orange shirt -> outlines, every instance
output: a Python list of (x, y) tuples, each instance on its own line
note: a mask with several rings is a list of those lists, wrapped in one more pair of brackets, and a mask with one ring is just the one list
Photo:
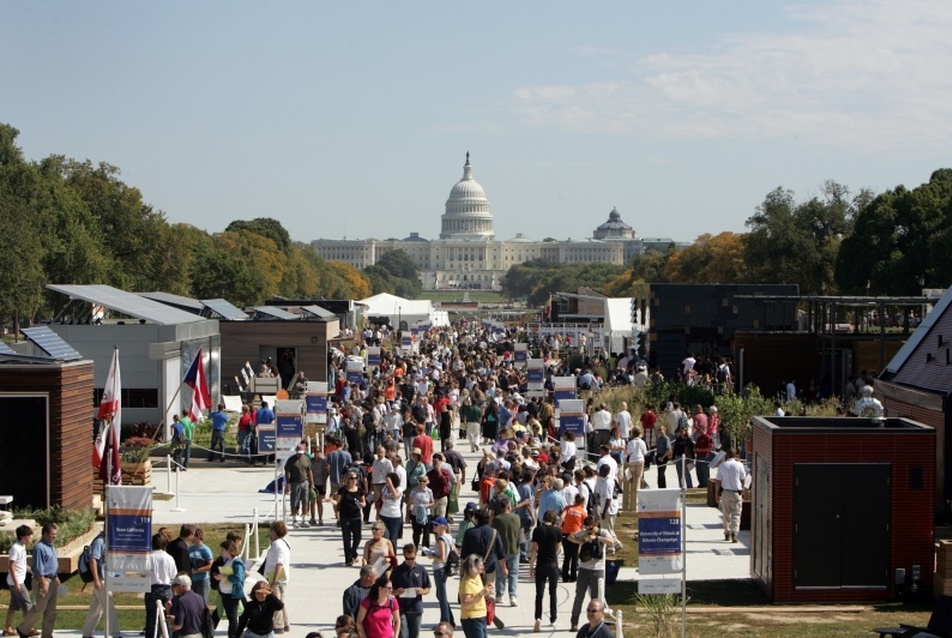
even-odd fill
[(563, 515), (562, 534), (572, 534), (582, 529), (587, 513), (583, 505), (572, 505), (564, 510)]

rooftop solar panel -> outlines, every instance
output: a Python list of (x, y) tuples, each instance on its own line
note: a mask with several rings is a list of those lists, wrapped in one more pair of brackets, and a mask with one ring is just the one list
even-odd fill
[(301, 318), (297, 315), (286, 311), (280, 308), (273, 306), (257, 306), (253, 308), (258, 314), (275, 319), (288, 320), (297, 320)]
[(203, 305), (196, 299), (174, 294), (156, 291), (152, 292), (138, 293), (140, 296), (169, 305), (197, 313), (201, 312)]
[(0, 340), (0, 354), (15, 354), (17, 353), (4, 342)]
[(210, 310), (221, 318), (227, 320), (244, 320), (248, 319), (248, 315), (243, 311), (224, 299), (216, 298), (218, 299), (209, 299), (200, 301), (204, 307)]
[(52, 358), (62, 361), (70, 361), (83, 359), (82, 355), (60, 337), (47, 326), (36, 326), (34, 327), (21, 329), (21, 332), (32, 342)]
[(332, 319), (336, 317), (334, 313), (320, 306), (314, 305), (307, 306), (302, 306), (301, 310), (309, 314), (322, 319)]
[(73, 299), (81, 299), (97, 305), (101, 305), (118, 313), (162, 325), (173, 325), (204, 320), (201, 316), (125, 291), (106, 285), (66, 285), (48, 284), (46, 288), (66, 295)]

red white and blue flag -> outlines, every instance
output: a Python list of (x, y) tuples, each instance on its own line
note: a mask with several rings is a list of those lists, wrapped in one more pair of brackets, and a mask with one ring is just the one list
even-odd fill
[(121, 485), (121, 469), (120, 465), (119, 440), (121, 425), (121, 379), (119, 361), (119, 350), (115, 347), (103, 394), (99, 407), (97, 418), (102, 420), (103, 424), (95, 442), (92, 454), (92, 466), (99, 469), (99, 475), (102, 481), (111, 485)]
[(211, 405), (211, 399), (203, 364), (202, 359), (202, 349), (199, 349), (185, 376), (183, 382), (192, 389), (192, 398), (189, 416), (193, 423), (202, 417), (202, 411), (210, 409)]

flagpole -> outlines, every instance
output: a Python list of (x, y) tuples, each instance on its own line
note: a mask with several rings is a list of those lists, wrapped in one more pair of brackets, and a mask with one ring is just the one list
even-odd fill
[[(110, 634), (110, 606), (112, 603), (110, 596), (109, 579), (108, 570), (103, 569), (103, 578), (102, 582), (105, 601), (103, 606), (105, 619), (104, 624), (104, 638), (109, 638)], [(109, 513), (108, 486), (106, 481), (103, 486), (104, 520), (104, 543), (103, 556), (100, 563), (104, 565), (109, 552), (110, 541), (109, 534)], [(108, 483), (112, 482), (112, 454), (109, 454), (107, 462), (108, 478)]]

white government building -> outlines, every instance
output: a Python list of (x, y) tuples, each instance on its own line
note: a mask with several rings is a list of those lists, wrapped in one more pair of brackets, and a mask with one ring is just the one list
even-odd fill
[(623, 265), (652, 245), (669, 245), (672, 239), (644, 240), (637, 238), (634, 230), (622, 221), (619, 212), (613, 208), (607, 221), (596, 228), (591, 239), (534, 241), (520, 234), (507, 241), (496, 241), (494, 231), (494, 220), (484, 188), (474, 179), (472, 166), (467, 152), (462, 178), (454, 185), (446, 202), (439, 239), (427, 240), (414, 231), (406, 239), (319, 239), (312, 242), (313, 247), (324, 259), (345, 263), (360, 269), (373, 265), (388, 251), (399, 249), (404, 251), (418, 264), (424, 289), (474, 289), (499, 290), (502, 277), (510, 267), (538, 258), (558, 263), (589, 263), (598, 262)]

